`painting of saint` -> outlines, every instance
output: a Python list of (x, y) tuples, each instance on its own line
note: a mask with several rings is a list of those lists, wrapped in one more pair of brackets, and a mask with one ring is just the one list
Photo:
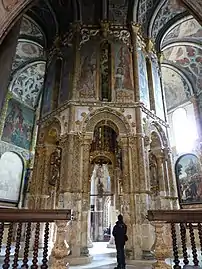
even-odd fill
[(30, 149), (30, 145), (32, 138), (32, 133), (34, 122), (34, 111), (24, 106), (20, 103), (17, 101), (13, 99), (9, 101), (7, 113), (6, 117), (2, 136), (2, 140), (9, 143), (13, 144), (17, 146), (28, 150)]
[(45, 78), (44, 92), (42, 108), (42, 114), (44, 115), (50, 112), (51, 112), (52, 98), (53, 97), (52, 95), (53, 89), (55, 85), (55, 62), (52, 62), (48, 68), (47, 74)]
[(72, 48), (68, 48), (67, 57), (65, 57), (63, 64), (61, 80), (61, 84), (59, 96), (59, 104), (63, 104), (64, 103), (68, 100), (70, 91), (72, 90), (72, 77), (74, 65), (73, 63), (74, 55), (73, 50)]
[(128, 90), (132, 90), (133, 88), (133, 81), (131, 72), (132, 68), (131, 69), (132, 63), (131, 55), (127, 46), (116, 45), (114, 46), (115, 50), (115, 84), (114, 88), (117, 90), (121, 90), (125, 89)]
[(139, 74), (139, 78), (140, 96), (140, 101), (143, 102), (146, 107), (149, 108), (150, 103), (149, 100), (149, 95), (148, 80), (146, 64), (145, 56), (142, 50), (139, 47), (138, 52), (138, 60)]
[(165, 119), (164, 112), (164, 108), (162, 95), (162, 91), (159, 72), (159, 67), (157, 62), (156, 59), (152, 59), (152, 67), (153, 79), (154, 95), (155, 101), (156, 115), (162, 119), (164, 120)]
[[(77, 89), (79, 92), (79, 97), (82, 98), (95, 98), (96, 80), (97, 63), (96, 60), (96, 46), (91, 46), (91, 43), (89, 49), (89, 44), (87, 44), (88, 48), (88, 50), (84, 45), (84, 47), (81, 51), (81, 63), (79, 76), (78, 80)], [(89, 55), (89, 51), (92, 51), (91, 55)]]
[(202, 179), (201, 166), (199, 161), (197, 157), (193, 154), (186, 154), (182, 156), (176, 161), (175, 170), (175, 172), (178, 186), (178, 190), (179, 198), (181, 205), (185, 204), (202, 203)]

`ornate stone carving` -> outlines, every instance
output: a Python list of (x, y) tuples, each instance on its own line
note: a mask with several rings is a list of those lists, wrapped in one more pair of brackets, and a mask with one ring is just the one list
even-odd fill
[(49, 184), (54, 187), (57, 185), (60, 179), (60, 173), (61, 159), (62, 149), (60, 147), (56, 147), (56, 148), (52, 154), (51, 153), (50, 160), (50, 169)]
[(164, 241), (164, 223), (158, 222), (153, 223), (153, 224), (155, 227), (156, 238), (154, 246), (155, 257), (157, 261), (155, 263), (153, 266), (154, 269), (171, 269), (172, 267), (170, 265), (166, 264), (165, 259), (169, 257), (170, 253), (170, 251)]
[(51, 255), (49, 261), (51, 268), (56, 269), (60, 269), (69, 268), (68, 261), (69, 250), (66, 243), (65, 242), (65, 236), (67, 224), (67, 221), (63, 221), (59, 220), (61, 221), (56, 221), (57, 229), (56, 242), (55, 240), (54, 246), (52, 250)]
[(125, 133), (130, 133), (130, 126), (127, 120), (123, 114), (118, 111), (115, 110), (107, 107), (103, 108), (101, 108), (94, 111), (90, 113), (85, 117), (83, 122), (82, 127), (83, 132), (86, 132), (93, 133), (95, 127), (98, 122), (105, 119), (109, 121), (111, 120), (118, 128), (120, 133), (127, 134)]

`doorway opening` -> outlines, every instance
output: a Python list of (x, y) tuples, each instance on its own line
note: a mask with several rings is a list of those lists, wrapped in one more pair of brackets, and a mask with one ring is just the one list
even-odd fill
[(90, 152), (90, 171), (91, 177), (90, 190), (90, 201), (88, 231), (89, 242), (91, 242), (91, 246), (99, 246), (99, 253), (104, 253), (115, 252), (115, 245), (111, 243), (113, 238), (112, 234), (112, 230), (116, 220), (116, 214), (115, 201), (118, 195), (118, 181), (116, 177), (116, 171), (121, 169), (121, 149), (118, 144), (117, 137), (118, 139), (118, 129), (113, 123), (107, 120), (103, 120), (97, 124), (94, 130), (94, 134)]

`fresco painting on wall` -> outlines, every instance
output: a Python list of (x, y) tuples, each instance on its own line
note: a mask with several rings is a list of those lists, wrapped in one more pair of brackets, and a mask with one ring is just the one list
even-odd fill
[(156, 60), (157, 59), (152, 59), (152, 67), (153, 79), (154, 95), (155, 101), (156, 115), (162, 119), (165, 119), (164, 113), (164, 109), (162, 96), (161, 85), (159, 73), (159, 69), (158, 64)]
[(53, 62), (48, 66), (48, 70), (45, 77), (44, 94), (43, 99), (42, 110), (42, 114), (44, 115), (50, 112), (51, 112), (52, 100), (52, 95), (53, 89), (55, 85), (55, 61), (51, 61)]
[(180, 157), (179, 157), (177, 161), (176, 160), (175, 171), (178, 188), (179, 199), (181, 204), (183, 204), (202, 203), (202, 176), (200, 163), (197, 157), (193, 154), (186, 154)]
[(146, 64), (145, 56), (140, 47), (138, 50), (138, 58), (139, 76), (140, 94), (140, 101), (143, 102), (148, 109), (150, 104), (149, 97), (148, 78)]
[[(97, 51), (97, 45), (95, 42), (91, 41), (84, 45), (81, 49), (80, 53), (81, 57), (80, 61), (80, 69), (78, 77), (77, 90), (79, 93), (79, 97), (82, 98), (95, 98), (96, 91), (96, 87), (97, 67), (97, 63), (96, 59)], [(91, 51), (91, 55), (89, 55), (89, 51)]]
[(132, 67), (132, 60), (131, 55), (129, 51), (128, 47), (120, 44), (116, 44), (114, 45), (115, 65), (115, 84), (114, 86), (115, 90), (122, 90), (126, 89), (127, 90), (131, 90), (133, 89), (132, 70), (131, 65)]
[(22, 148), (29, 150), (32, 137), (32, 132), (34, 121), (34, 111), (24, 106), (20, 103), (14, 99), (10, 99), (8, 104), (8, 108), (6, 117), (2, 136), (2, 140), (6, 142), (10, 143)]
[(60, 105), (64, 103), (69, 99), (69, 95), (72, 88), (72, 77), (74, 65), (73, 62), (74, 57), (73, 50), (70, 48), (68, 48), (67, 56), (66, 56), (64, 61), (63, 62), (62, 74), (61, 79), (61, 84), (59, 96), (59, 103)]

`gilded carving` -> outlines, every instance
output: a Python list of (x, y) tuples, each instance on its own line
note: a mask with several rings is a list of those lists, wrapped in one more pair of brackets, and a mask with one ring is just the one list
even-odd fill
[(101, 108), (94, 111), (88, 114), (85, 118), (83, 122), (82, 127), (83, 132), (93, 132), (95, 127), (98, 122), (105, 119), (110, 120), (115, 123), (118, 128), (120, 133), (130, 133), (130, 126), (124, 115), (118, 111), (115, 110), (107, 107), (103, 108)]

